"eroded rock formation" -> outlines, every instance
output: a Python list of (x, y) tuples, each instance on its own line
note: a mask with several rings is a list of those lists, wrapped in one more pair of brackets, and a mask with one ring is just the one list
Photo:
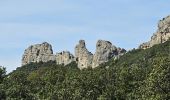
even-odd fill
[(86, 45), (84, 40), (80, 40), (78, 44), (76, 45), (75, 50), (75, 57), (68, 51), (64, 51), (55, 55), (53, 53), (52, 47), (49, 43), (45, 42), (41, 44), (39, 44), (33, 45), (26, 49), (23, 56), (22, 61), (22, 65), (24, 65), (28, 64), (32, 62), (41, 62), (56, 61), (56, 64), (60, 64), (67, 65), (74, 61), (76, 61), (78, 65), (78, 69), (79, 67), (81, 69), (90, 67), (94, 68), (105, 62), (109, 61), (110, 59), (114, 57), (115, 59), (126, 52), (126, 50), (119, 48), (115, 47), (117, 46), (112, 45), (112, 43), (108, 41), (100, 40), (97, 42), (96, 47), (96, 51), (94, 55), (90, 52), (87, 50)]
[(75, 61), (75, 59), (73, 55), (68, 51), (64, 51), (60, 53), (57, 53), (56, 56), (56, 63), (59, 64), (67, 65), (74, 61)]
[(49, 43), (45, 42), (41, 44), (39, 44), (33, 45), (29, 47), (26, 49), (22, 58), (22, 65), (24, 65), (28, 64), (32, 62), (42, 62), (55, 61), (56, 57), (55, 59), (55, 55), (53, 55), (53, 52), (52, 47)]
[(151, 47), (156, 44), (164, 43), (165, 42), (169, 39), (170, 39), (170, 16), (166, 16), (168, 17), (161, 19), (163, 20), (160, 20), (158, 24), (158, 28), (157, 32), (155, 32), (153, 36), (152, 36), (150, 41), (142, 44), (139, 46), (139, 48), (144, 49), (150, 48)]
[(91, 67), (92, 64), (93, 54), (87, 50), (86, 45), (84, 40), (80, 40), (79, 42), (80, 43), (76, 45), (75, 50), (75, 57), (78, 64), (78, 68), (83, 69), (84, 68)]
[(93, 58), (93, 62), (92, 66), (93, 68), (97, 67), (101, 64), (110, 60), (111, 58), (120, 56), (121, 55), (125, 53), (126, 51), (125, 49), (117, 48), (116, 46), (112, 45), (112, 43), (108, 41), (102, 40), (98, 40), (97, 44), (96, 45), (96, 51)]

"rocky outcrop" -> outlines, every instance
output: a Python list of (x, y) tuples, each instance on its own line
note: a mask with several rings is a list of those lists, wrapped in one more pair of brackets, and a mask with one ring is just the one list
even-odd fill
[(24, 65), (28, 64), (32, 62), (42, 62), (55, 61), (56, 58), (54, 54), (53, 56), (53, 52), (52, 47), (49, 43), (45, 42), (41, 44), (39, 44), (33, 45), (27, 48), (24, 53), (22, 59), (22, 65)]
[(75, 61), (75, 59), (73, 55), (68, 51), (64, 51), (60, 53), (57, 53), (56, 56), (56, 63), (59, 64), (67, 65), (74, 61)]
[(164, 43), (165, 42), (169, 39), (170, 39), (170, 16), (166, 16), (168, 17), (162, 19), (162, 20), (159, 21), (158, 25), (158, 29), (156, 33), (155, 32), (153, 36), (152, 36), (150, 41), (142, 44), (138, 47), (141, 49), (146, 49), (151, 47), (156, 44)]
[(90, 52), (88, 51), (86, 47), (85, 42), (84, 40), (80, 40), (78, 45), (76, 46), (75, 51), (75, 57), (78, 64), (78, 67), (81, 69), (90, 67), (94, 68), (99, 66), (99, 65), (108, 61), (112, 58), (114, 57), (115, 59), (119, 58), (119, 56), (123, 55), (126, 51), (125, 49), (117, 48), (116, 46), (112, 45), (112, 43), (108, 41), (102, 40), (98, 40), (97, 44), (96, 45), (96, 51), (94, 55)]
[(22, 58), (22, 65), (24, 65), (28, 64), (32, 62), (42, 62), (55, 61), (57, 65), (58, 64), (67, 65), (74, 61), (76, 61), (78, 65), (78, 68), (81, 69), (90, 67), (94, 68), (105, 62), (109, 61), (110, 59), (114, 57), (115, 59), (119, 58), (119, 56), (123, 55), (126, 51), (125, 49), (117, 48), (116, 46), (112, 45), (112, 43), (108, 41), (100, 40), (97, 42), (96, 47), (96, 51), (94, 55), (90, 52), (87, 50), (86, 45), (84, 40), (80, 40), (79, 42), (80, 43), (76, 45), (75, 50), (75, 58), (69, 51), (65, 51), (55, 54), (57, 55), (53, 55), (53, 52), (52, 47), (49, 43), (45, 42), (41, 44), (32, 45), (26, 49)]
[(93, 54), (87, 50), (86, 45), (84, 40), (80, 40), (79, 42), (80, 43), (76, 45), (75, 50), (75, 57), (78, 64), (78, 68), (83, 69), (84, 68), (91, 67), (92, 64)]
[(92, 67), (94, 68), (105, 62), (109, 61), (110, 59), (114, 57), (116, 58), (121, 55), (125, 53), (126, 51), (125, 49), (117, 48), (116, 46), (112, 45), (112, 43), (108, 41), (100, 40), (99, 39), (96, 45), (96, 51), (93, 58), (93, 62)]

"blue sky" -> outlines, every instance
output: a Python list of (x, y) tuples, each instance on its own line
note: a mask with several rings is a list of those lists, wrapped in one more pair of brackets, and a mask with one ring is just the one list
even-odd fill
[(0, 0), (0, 65), (7, 67), (7, 71), (9, 72), (13, 70), (17, 67), (21, 65), (21, 61), (22, 55), (24, 51), (29, 45), (39, 43), (46, 41), (52, 44), (54, 53), (59, 52), (63, 50), (68, 50), (74, 53), (74, 48), (77, 43), (80, 39), (86, 40), (87, 47), (90, 51), (94, 53), (96, 41), (99, 39), (109, 40), (115, 45), (124, 48), (128, 50), (132, 48), (136, 48), (143, 42), (148, 41), (157, 28), (157, 24), (159, 20), (166, 16), (170, 14), (170, 0), (106, 0)]

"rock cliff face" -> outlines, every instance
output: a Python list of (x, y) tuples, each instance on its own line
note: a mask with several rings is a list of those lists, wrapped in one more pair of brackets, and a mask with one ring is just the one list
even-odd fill
[(125, 49), (117, 48), (116, 46), (112, 45), (112, 43), (108, 41), (100, 40), (99, 39), (96, 45), (96, 51), (93, 58), (93, 62), (92, 67), (94, 68), (105, 62), (109, 61), (111, 58), (120, 56), (121, 55), (125, 53), (126, 51)]
[(166, 16), (168, 17), (162, 19), (162, 20), (159, 21), (158, 25), (158, 29), (156, 33), (155, 32), (153, 36), (152, 36), (150, 41), (142, 44), (139, 46), (139, 48), (144, 49), (146, 49), (152, 47), (153, 45), (163, 43), (167, 41), (170, 37), (170, 16)]
[(73, 55), (68, 51), (64, 51), (60, 53), (57, 53), (56, 56), (56, 63), (59, 64), (67, 65), (74, 61), (75, 61), (75, 59)]
[(41, 62), (56, 61), (56, 64), (60, 64), (67, 65), (74, 61), (76, 61), (78, 65), (78, 69), (79, 67), (81, 69), (90, 67), (94, 68), (105, 62), (109, 61), (110, 59), (114, 57), (115, 59), (117, 58), (126, 52), (126, 50), (119, 48), (115, 47), (117, 46), (112, 45), (112, 43), (108, 41), (100, 40), (97, 42), (96, 47), (96, 51), (94, 55), (90, 52), (87, 50), (86, 45), (84, 40), (80, 40), (78, 44), (76, 45), (75, 50), (75, 57), (68, 51), (64, 51), (55, 55), (53, 55), (53, 52), (52, 47), (49, 43), (45, 42), (41, 44), (39, 44), (33, 45), (26, 49), (22, 58), (22, 65), (24, 65), (28, 64), (32, 62)]
[(75, 57), (78, 64), (78, 68), (83, 69), (84, 68), (91, 67), (92, 64), (93, 54), (87, 50), (86, 45), (84, 40), (80, 40), (79, 42), (80, 43), (76, 45), (75, 50)]
[(45, 42), (41, 44), (39, 44), (33, 45), (29, 47), (26, 49), (22, 58), (22, 65), (28, 64), (32, 62), (42, 62), (40, 61), (44, 62), (51, 61), (55, 61), (56, 57), (55, 59), (55, 55), (53, 55), (53, 52), (52, 47), (49, 43)]

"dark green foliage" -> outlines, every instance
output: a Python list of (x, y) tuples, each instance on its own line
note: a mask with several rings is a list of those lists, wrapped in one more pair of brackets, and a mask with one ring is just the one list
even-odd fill
[(6, 73), (6, 69), (4, 67), (0, 66), (0, 84), (1, 84), (4, 78)]
[(0, 66), (0, 97), (2, 100), (7, 98), (6, 97), (4, 86), (5, 85), (1, 84), (3, 81), (5, 77), (6, 73), (6, 69), (5, 68)]
[[(5, 79), (1, 80), (2, 84), (0, 84), (0, 95), (1, 99), (18, 100), (22, 99), (25, 100), (127, 100), (168, 100), (170, 97), (170, 43), (169, 41), (163, 44), (157, 45), (149, 49), (143, 50), (138, 49), (130, 51), (123, 56), (118, 60), (113, 60), (113, 59), (106, 63), (101, 65), (94, 69), (89, 68), (87, 69), (79, 70), (77, 67), (76, 61), (66, 66), (60, 65), (56, 65), (55, 62), (39, 63), (34, 63), (23, 66), (14, 71), (6, 76)], [(0, 77), (4, 77), (4, 72)], [(0, 73), (5, 71), (0, 71)]]

